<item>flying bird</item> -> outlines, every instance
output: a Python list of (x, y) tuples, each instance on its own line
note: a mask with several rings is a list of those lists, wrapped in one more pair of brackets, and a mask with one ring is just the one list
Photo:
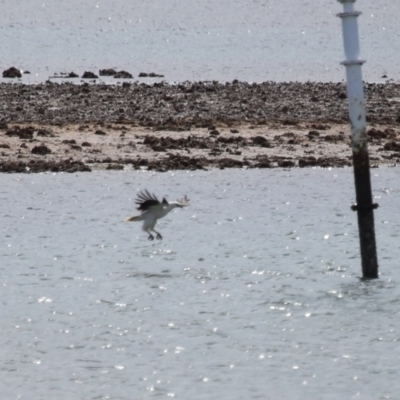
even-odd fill
[(164, 197), (161, 202), (157, 198), (154, 194), (151, 194), (146, 190), (139, 192), (135, 203), (138, 205), (137, 209), (142, 212), (136, 216), (130, 216), (125, 219), (124, 222), (139, 221), (143, 221), (142, 229), (149, 234), (148, 240), (155, 240), (152, 232), (156, 233), (156, 239), (160, 240), (162, 239), (162, 235), (154, 229), (158, 219), (165, 217), (170, 211), (177, 207), (182, 208), (189, 205), (190, 201), (185, 194), (183, 198), (176, 200), (178, 201), (169, 203)]

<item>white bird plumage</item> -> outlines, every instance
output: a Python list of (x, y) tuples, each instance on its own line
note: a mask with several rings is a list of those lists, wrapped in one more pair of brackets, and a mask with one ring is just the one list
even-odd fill
[(160, 202), (155, 195), (150, 194), (147, 190), (139, 192), (136, 200), (137, 208), (141, 213), (136, 216), (130, 216), (125, 219), (124, 222), (137, 221), (143, 221), (142, 229), (149, 234), (148, 239), (154, 241), (154, 237), (151, 232), (156, 233), (156, 238), (160, 240), (162, 239), (161, 234), (154, 229), (158, 219), (165, 217), (170, 211), (177, 207), (185, 207), (189, 205), (190, 201), (185, 194), (183, 198), (176, 200), (178, 201), (169, 203), (164, 197), (161, 202)]

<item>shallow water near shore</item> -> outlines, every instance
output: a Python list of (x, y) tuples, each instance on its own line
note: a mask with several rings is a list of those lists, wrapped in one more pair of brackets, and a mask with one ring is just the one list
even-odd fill
[[(398, 168), (381, 167), (372, 171), (375, 199), (380, 205), (375, 217), (381, 278), (374, 281), (361, 281), (356, 216), (349, 208), (354, 199), (352, 169), (235, 170), (153, 173), (144, 171), (59, 174), (1, 175), (0, 204), (2, 242), (0, 271), (2, 284), (1, 377), (3, 397), (9, 399), (54, 398), (61, 399), (134, 399), (174, 397), (184, 399), (261, 399), (298, 398), (361, 398), (366, 399), (395, 398), (399, 392), (398, 369), (400, 331), (398, 271), (400, 222), (398, 215)], [(122, 220), (134, 212), (135, 193), (143, 187), (172, 201), (186, 193), (192, 200), (190, 207), (170, 214), (157, 225), (165, 240), (150, 242), (137, 224), (123, 224)]]
[[(128, 3), (114, 0), (71, 0), (67, 2), (54, 1), (22, 0), (17, 2), (1, 0), (2, 12), (0, 16), (0, 32), (2, 40), (0, 55), (2, 70), (13, 66), (31, 73), (23, 76), (22, 82), (43, 82), (55, 74), (74, 72), (81, 76), (85, 70), (98, 73), (99, 69), (112, 68), (127, 70), (137, 78), (140, 72), (153, 72), (164, 75), (165, 81), (206, 80), (231, 81), (235, 79), (252, 82), (275, 81), (308, 81), (336, 82), (345, 79), (345, 72), (340, 63), (344, 58), (340, 19), (335, 16), (344, 9), (337, 1), (325, 2), (309, 2), (246, 0), (212, 2), (188, 0), (183, 3), (177, 0)], [(363, 69), (364, 79), (369, 82), (383, 82), (387, 79), (399, 80), (400, 37), (398, 31), (398, 3), (390, 0), (356, 2), (355, 8), (363, 13), (359, 19), (361, 58), (368, 60)]]

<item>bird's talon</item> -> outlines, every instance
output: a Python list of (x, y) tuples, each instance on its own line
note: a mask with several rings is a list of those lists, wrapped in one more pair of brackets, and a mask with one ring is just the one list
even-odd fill
[(154, 236), (150, 235), (148, 238), (148, 240), (152, 240), (150, 241), (154, 240)]
[(159, 234), (155, 237), (159, 240), (162, 240), (162, 236)]

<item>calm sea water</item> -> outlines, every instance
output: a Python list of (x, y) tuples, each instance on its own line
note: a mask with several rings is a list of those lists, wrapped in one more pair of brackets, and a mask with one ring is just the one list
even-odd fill
[[(398, 361), (400, 356), (400, 275), (398, 266), (400, 225), (399, 208), (399, 168), (381, 168), (372, 170), (375, 199), (380, 205), (375, 217), (381, 278), (374, 281), (361, 281), (356, 216), (350, 209), (354, 194), (352, 169), (236, 170), (156, 173), (144, 172), (96, 172), (88, 174), (63, 174), (1, 175), (0, 195), (1, 235), (1, 354), (0, 385), (3, 399), (147, 399), (151, 398), (210, 399), (396, 399), (400, 390)], [(186, 194), (192, 199), (191, 207), (172, 213), (158, 224), (165, 240), (149, 242), (137, 223), (125, 224), (121, 220), (134, 212), (135, 193), (144, 187), (171, 200)]]
[[(95, 72), (103, 68), (126, 69), (136, 76), (141, 72), (154, 72), (164, 74), (167, 81), (201, 80), (230, 81), (234, 79), (257, 82), (266, 81), (342, 81), (346, 74), (340, 63), (344, 58), (340, 19), (334, 16), (344, 8), (335, 0), (321, 2), (282, 0), (223, 0), (219, 1), (175, 0), (132, 1), (104, 0), (0, 0), (0, 68), (5, 69), (13, 65), (32, 73), (23, 77), (24, 82), (44, 81), (56, 73), (74, 71), (80, 75), (87, 70)], [(368, 60), (363, 69), (364, 78), (371, 82), (384, 82), (383, 74), (397, 82), (399, 78), (400, 50), (400, 34), (398, 28), (399, 2), (388, 0), (361, 0), (356, 3), (356, 9), (364, 13), (359, 19), (361, 58)]]

